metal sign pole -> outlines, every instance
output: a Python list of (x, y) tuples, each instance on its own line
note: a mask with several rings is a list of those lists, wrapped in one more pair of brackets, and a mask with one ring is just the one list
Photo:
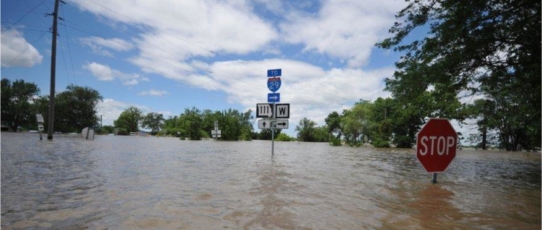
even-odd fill
[(270, 122), (272, 133), (272, 157), (274, 154), (274, 139), (275, 127), (274, 122), (276, 121), (274, 121), (276, 117), (276, 110), (275, 103), (271, 104), (273, 105), (273, 113), (272, 118)]

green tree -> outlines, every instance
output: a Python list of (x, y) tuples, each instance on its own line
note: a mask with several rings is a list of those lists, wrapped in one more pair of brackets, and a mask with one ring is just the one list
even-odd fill
[(328, 127), (324, 126), (320, 127), (317, 127), (317, 123), (307, 118), (303, 118), (296, 127), (295, 131), (298, 131), (297, 138), (299, 141), (310, 142), (325, 142), (329, 141), (329, 138)]
[(190, 138), (190, 140), (201, 140), (202, 136), (202, 127), (203, 121), (200, 110), (194, 107), (190, 109), (186, 108), (184, 113), (178, 118), (179, 126), (181, 130), (181, 136), (184, 137)]
[(284, 133), (280, 133), (280, 135), (279, 133), (275, 139), (277, 141), (283, 141), (287, 142), (294, 141), (294, 138), (291, 137)]
[(372, 103), (369, 101), (361, 100), (356, 103), (352, 109), (343, 111), (343, 114), (341, 120), (341, 124), (346, 143), (353, 146), (357, 146), (361, 144), (361, 139), (364, 135), (371, 136), (370, 129), (370, 124), (369, 119), (371, 115)]
[(35, 118), (36, 112), (33, 107), (34, 97), (38, 95), (40, 91), (36, 84), (26, 82), (23, 80), (17, 80), (12, 83), (7, 79), (3, 78), (1, 81), (1, 118), (2, 124), (9, 126), (11, 130), (16, 131), (19, 126), (29, 127), (35, 123)]
[[(392, 79), (386, 79), (386, 88), (401, 102), (416, 102), (424, 92), (433, 90), (429, 96), (440, 104), (430, 103), (433, 107), (419, 116), (414, 113), (403, 113), (407, 120), (416, 120), (423, 116), (444, 116), (460, 120), (466, 116), (456, 98), (459, 92), (469, 92), (473, 94), (480, 94), (497, 104), (500, 109), (493, 120), (500, 120), (508, 125), (497, 125), (501, 141), (507, 150), (514, 150), (518, 148), (530, 149), (540, 145), (541, 88), (541, 52), (541, 5), (540, 1), (524, 1), (516, 0), (508, 1), (490, 0), (484, 1), (444, 0), (442, 1), (409, 1), (408, 6), (396, 14), (398, 20), (389, 31), (394, 35), (382, 41), (377, 46), (405, 53), (396, 64), (397, 68)], [(404, 40), (414, 29), (428, 25), (429, 29), (428, 35), (421, 40), (415, 40), (409, 43)]]
[(116, 127), (109, 125), (104, 125), (103, 127), (102, 125), (101, 134), (109, 134), (114, 132), (114, 128)]
[[(91, 88), (72, 85), (67, 86), (65, 91), (58, 93), (55, 98), (54, 130), (60, 132), (79, 132), (86, 127), (94, 127), (98, 124), (97, 109), (97, 105), (103, 98), (98, 91)], [(36, 102), (36, 108), (43, 116), (45, 121), (44, 126), (47, 130), (48, 125), (49, 115), (48, 106), (49, 108), (49, 96), (41, 96)]]
[[(262, 129), (258, 135), (258, 139), (261, 140), (271, 140), (272, 138), (272, 130), (270, 129)], [(282, 131), (282, 129), (275, 129), (275, 132), (274, 135), (276, 139), (281, 133)]]
[(164, 119), (162, 114), (153, 112), (151, 112), (149, 113), (143, 117), (142, 123), (142, 127), (149, 129), (151, 129), (151, 134), (154, 135), (160, 131), (163, 126)]
[(375, 100), (373, 104), (372, 111), (370, 119), (370, 128), (373, 135), (372, 142), (373, 146), (378, 147), (390, 147), (390, 141), (392, 137), (393, 131), (393, 116), (395, 113), (395, 107), (394, 100), (390, 98), (386, 98), (384, 99), (379, 97)]
[(165, 135), (169, 135), (178, 137), (179, 136), (180, 136), (181, 129), (178, 124), (178, 116), (171, 116), (164, 120), (163, 132), (164, 130), (165, 134)]
[(143, 118), (143, 112), (139, 109), (133, 106), (131, 106), (122, 112), (117, 120), (114, 121), (114, 126), (118, 128), (122, 129), (129, 133), (130, 132), (138, 132), (139, 130), (139, 126)]
[(341, 116), (335, 111), (334, 111), (328, 115), (325, 119), (325, 122), (328, 129), (328, 133), (337, 135), (335, 137), (340, 140), (342, 133), (341, 120)]

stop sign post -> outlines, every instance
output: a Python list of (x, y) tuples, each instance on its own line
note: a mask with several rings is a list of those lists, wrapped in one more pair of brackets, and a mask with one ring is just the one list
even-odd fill
[(437, 173), (440, 172), (444, 172), (455, 157), (458, 143), (457, 134), (448, 119), (436, 118), (431, 118), (422, 128), (417, 135), (417, 142), (416, 146), (417, 158), (428, 173), (433, 173), (433, 183), (436, 183)]

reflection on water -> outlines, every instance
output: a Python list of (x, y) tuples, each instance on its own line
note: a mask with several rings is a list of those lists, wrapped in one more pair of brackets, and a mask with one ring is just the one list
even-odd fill
[(97, 136), (95, 141), (87, 141), (75, 136), (56, 136), (54, 141), (40, 141), (36, 134), (2, 133), (1, 178), (2, 229), (35, 228), (76, 229), (84, 228), (99, 229), (314, 229), (365, 229), (369, 228), (428, 229), (503, 228), (540, 229), (541, 219), (541, 166), (539, 153), (517, 153), (470, 151), (460, 151), (447, 172), (439, 176), (439, 184), (431, 184), (431, 175), (423, 171), (412, 150), (377, 150), (370, 148), (332, 147), (324, 143), (276, 143), (274, 157), (270, 153), (270, 142), (261, 141), (243, 142), (183, 141), (173, 138)]

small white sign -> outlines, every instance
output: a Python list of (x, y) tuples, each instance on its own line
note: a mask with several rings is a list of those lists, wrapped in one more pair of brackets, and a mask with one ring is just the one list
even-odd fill
[(270, 129), (272, 124), (271, 125), (271, 120), (265, 119), (261, 119), (259, 120), (258, 121), (258, 128), (261, 129)]
[(286, 104), (276, 104), (276, 111), (275, 118), (289, 118), (290, 116), (290, 110), (289, 112), (290, 104), (288, 103), (284, 103)]
[(215, 130), (217, 129), (211, 131), (213, 137), (221, 137), (221, 130)]
[(275, 128), (280, 129), (288, 129), (289, 127), (289, 120), (287, 119), (277, 119), (275, 122)]
[(42, 115), (40, 114), (36, 114), (37, 122), (40, 123), (44, 123), (44, 119)]

